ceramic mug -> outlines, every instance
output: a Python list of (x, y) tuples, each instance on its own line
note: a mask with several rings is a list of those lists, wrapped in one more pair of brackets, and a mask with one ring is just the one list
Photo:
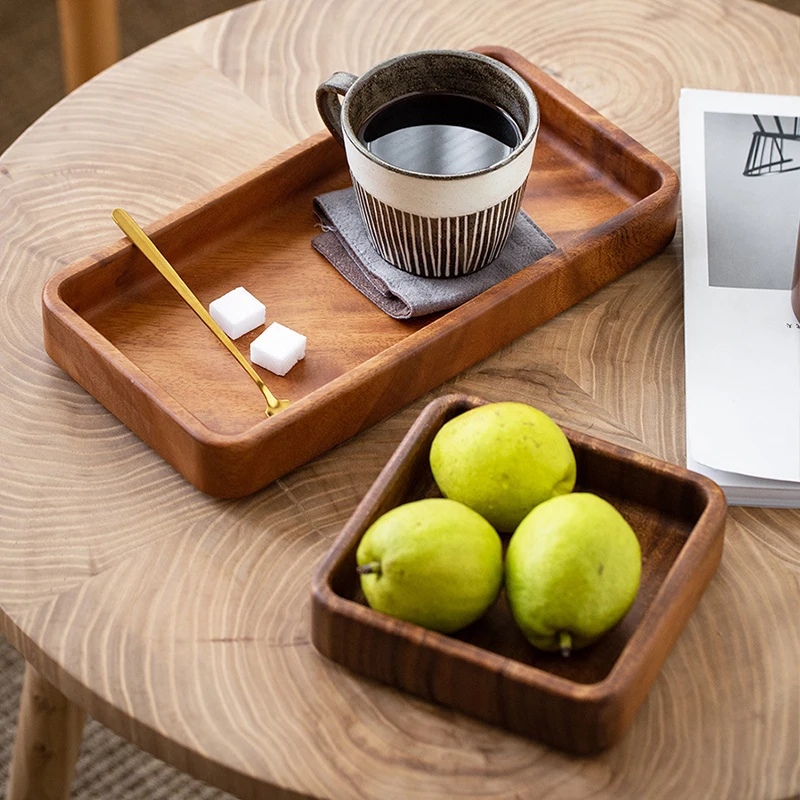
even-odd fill
[[(380, 63), (359, 77), (339, 71), (318, 87), (316, 96), (319, 112), (328, 129), (345, 149), (355, 192), (369, 238), (379, 254), (388, 262), (411, 273), (427, 277), (455, 277), (475, 272), (497, 258), (510, 234), (521, 203), (531, 165), (539, 124), (538, 106), (529, 84), (511, 68), (489, 57), (472, 52), (449, 50), (428, 50), (401, 55)], [(457, 174), (432, 174), (410, 171), (381, 160), (359, 139), (358, 132), (375, 113), (400, 97), (433, 92), (472, 97), (503, 110), (513, 119), (521, 135), (519, 144), (504, 158), (476, 171)]]

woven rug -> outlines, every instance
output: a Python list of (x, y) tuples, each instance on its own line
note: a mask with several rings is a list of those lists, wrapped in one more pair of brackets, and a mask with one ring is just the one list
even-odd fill
[[(81, 751), (73, 783), (72, 800), (201, 800), (230, 800), (231, 795), (212, 788), (167, 765), (114, 734), (89, 717), (86, 723)], [(2, 635), (0, 635), (0, 795), (7, 783), (24, 670), (24, 660)]]

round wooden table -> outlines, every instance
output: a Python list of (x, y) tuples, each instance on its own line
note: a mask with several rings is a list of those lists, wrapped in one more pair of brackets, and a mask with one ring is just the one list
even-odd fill
[[(164, 760), (241, 797), (389, 798), (432, 797), (785, 798), (800, 793), (800, 513), (732, 508), (722, 564), (621, 745), (598, 757), (574, 758), (360, 678), (323, 659), (309, 642), (309, 585), (314, 568), (429, 396), (244, 501), (217, 501), (195, 490), (48, 359), (41, 344), (40, 291), (49, 274), (120, 237), (109, 211), (119, 204), (147, 224), (322, 128), (314, 104), (314, 87), (337, 68), (358, 73), (390, 55), (414, 49), (502, 44), (519, 51), (676, 168), (678, 164), (677, 100), (682, 86), (800, 95), (800, 19), (747, 0), (577, 0), (466, 0), (341, 1), (266, 0), (196, 25), (137, 53), (80, 88), (29, 129), (0, 159), (1, 352), (0, 627), (29, 661), (14, 763), (13, 798), (64, 796), (85, 710), (107, 726)], [(681, 241), (659, 256), (440, 388), (536, 404), (561, 422), (678, 463), (684, 460)]]

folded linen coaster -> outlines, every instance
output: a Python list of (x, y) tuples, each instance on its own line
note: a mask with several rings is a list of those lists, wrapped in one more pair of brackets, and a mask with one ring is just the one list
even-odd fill
[(413, 275), (393, 266), (380, 257), (369, 240), (352, 187), (327, 193), (314, 198), (314, 208), (322, 223), (323, 232), (312, 240), (313, 245), (350, 283), (389, 315), (397, 319), (406, 319), (452, 308), (461, 304), (555, 250), (555, 245), (524, 211), (520, 212), (505, 247), (497, 259), (477, 272), (456, 278), (427, 278)]

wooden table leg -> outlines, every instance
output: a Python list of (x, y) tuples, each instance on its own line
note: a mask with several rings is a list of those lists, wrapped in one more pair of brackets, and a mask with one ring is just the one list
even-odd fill
[(74, 769), (81, 743), (85, 713), (40, 676), (31, 665), (26, 664), (20, 711), (11, 765), (7, 800), (64, 800), (69, 797)]
[(65, 89), (69, 92), (118, 60), (120, 56), (120, 39), (117, 0), (57, 0)]

